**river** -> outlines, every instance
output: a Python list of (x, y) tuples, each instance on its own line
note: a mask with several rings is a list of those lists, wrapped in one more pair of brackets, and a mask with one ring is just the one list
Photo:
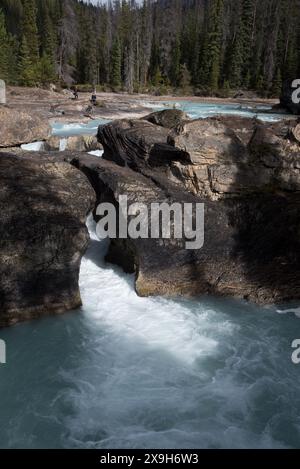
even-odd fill
[(207, 297), (191, 301), (185, 299), (139, 298), (134, 291), (134, 277), (124, 274), (119, 268), (103, 263), (107, 242), (96, 239), (94, 222), (90, 216), (88, 222), (92, 242), (81, 264), (80, 283), (83, 305), (80, 310), (55, 317), (45, 318), (0, 330), (0, 338), (5, 340), (7, 348), (7, 364), (0, 367), (0, 448), (263, 448), (300, 447), (300, 366), (292, 362), (292, 341), (300, 337), (300, 316), (295, 304), (295, 312), (279, 314), (275, 306), (261, 307), (238, 300)]

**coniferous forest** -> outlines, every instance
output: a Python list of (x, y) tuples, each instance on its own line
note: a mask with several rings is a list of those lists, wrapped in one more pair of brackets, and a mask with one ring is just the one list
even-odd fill
[(27, 86), (46, 85), (50, 83), (65, 85), (78, 84), (99, 85), (102, 89), (123, 90), (130, 92), (140, 92), (155, 89), (162, 92), (170, 87), (201, 94), (216, 94), (221, 91), (226, 94), (232, 89), (253, 90), (264, 96), (278, 96), (283, 79), (300, 77), (300, 0), (146, 0), (142, 3), (131, 0), (115, 0), (96, 6), (79, 0), (0, 0), (0, 76), (10, 84)]

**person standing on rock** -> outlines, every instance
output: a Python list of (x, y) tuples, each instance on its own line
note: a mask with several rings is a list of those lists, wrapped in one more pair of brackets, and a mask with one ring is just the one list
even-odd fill
[(74, 95), (74, 99), (77, 100), (78, 100), (78, 90), (76, 86), (75, 85), (73, 93)]
[(91, 102), (95, 107), (97, 103), (97, 98), (96, 89), (94, 89), (94, 90), (91, 97)]

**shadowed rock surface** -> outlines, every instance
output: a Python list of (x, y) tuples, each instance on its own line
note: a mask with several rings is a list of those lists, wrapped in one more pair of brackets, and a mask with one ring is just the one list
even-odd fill
[(98, 130), (98, 141), (102, 144), (105, 151), (105, 158), (114, 161), (118, 164), (123, 166), (127, 165), (134, 169), (148, 165), (152, 152), (154, 152), (158, 144), (166, 144), (169, 132), (170, 130), (143, 120), (116, 120), (108, 125), (100, 126)]
[(0, 205), (1, 209), (0, 240), (0, 327), (11, 325), (17, 322), (50, 314), (62, 313), (81, 305), (78, 281), (80, 262), (89, 241), (88, 233), (85, 224), (86, 216), (94, 206), (94, 192), (84, 175), (67, 163), (60, 161), (54, 162), (40, 159), (40, 155), (33, 153), (20, 157), (10, 154), (1, 153), (0, 158)]
[(0, 147), (11, 147), (20, 145), (26, 143), (30, 143), (36, 141), (46, 140), (50, 134), (51, 130), (47, 120), (41, 117), (32, 111), (30, 115), (26, 112), (6, 107), (0, 106)]

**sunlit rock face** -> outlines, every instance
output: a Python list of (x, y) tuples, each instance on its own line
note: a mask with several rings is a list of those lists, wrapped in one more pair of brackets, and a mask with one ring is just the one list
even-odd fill
[(146, 203), (149, 207), (152, 202), (182, 202), (205, 203), (205, 244), (200, 250), (187, 251), (182, 240), (112, 240), (108, 259), (127, 268), (131, 258), (131, 269), (136, 271), (136, 289), (140, 295), (198, 295), (203, 293), (243, 297), (261, 303), (271, 303), (300, 298), (299, 218), (300, 200), (299, 158), (300, 154), (296, 121), (284, 121), (276, 123), (264, 123), (254, 119), (224, 116), (191, 121), (184, 119), (172, 129), (146, 121), (120, 120), (98, 128), (98, 138), (104, 148), (104, 161), (95, 161), (84, 157), (79, 159), (79, 166), (89, 177), (98, 195), (112, 199), (118, 207), (118, 194), (126, 194), (132, 201)]
[(0, 147), (11, 147), (36, 141), (41, 141), (47, 139), (50, 134), (51, 130), (47, 120), (33, 112), (29, 113), (2, 106), (0, 108)]
[(154, 112), (142, 118), (142, 119), (157, 125), (170, 129), (175, 127), (181, 124), (184, 120), (188, 120), (188, 115), (183, 111), (176, 109), (166, 109), (158, 112)]
[(0, 238), (0, 327), (10, 325), (20, 321), (53, 313), (60, 313), (79, 306), (81, 301), (78, 285), (78, 277), (81, 258), (87, 246), (89, 238), (85, 223), (87, 215), (94, 205), (94, 193), (85, 176), (72, 166), (62, 161), (41, 161), (39, 154), (28, 154), (28, 158), (24, 155), (20, 157), (10, 154), (2, 153), (0, 159), (0, 205), (1, 209)]

